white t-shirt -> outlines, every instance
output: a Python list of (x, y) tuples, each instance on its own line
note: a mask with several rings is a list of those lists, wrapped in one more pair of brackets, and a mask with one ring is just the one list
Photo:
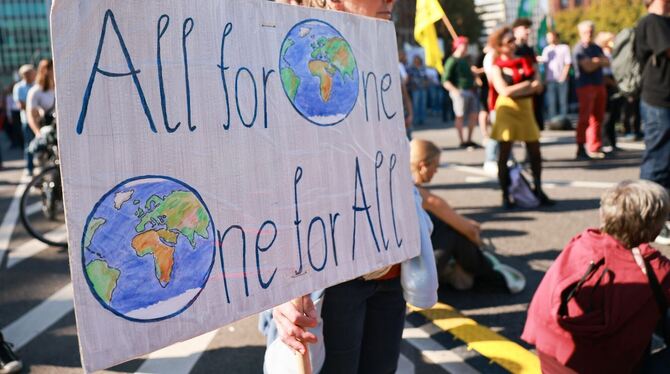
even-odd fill
[(490, 82), (490, 73), (492, 66), (493, 68), (494, 60), (493, 62), (494, 56), (494, 52), (487, 52), (485, 56), (483, 61), (483, 65), (484, 71), (487, 76)]
[(401, 81), (403, 83), (405, 83), (407, 81), (408, 77), (408, 75), (405, 67), (400, 61), (398, 65)]
[(35, 108), (39, 110), (40, 116), (44, 116), (44, 114), (54, 106), (55, 102), (55, 95), (54, 90), (44, 91), (37, 85), (35, 85), (29, 90), (26, 103), (28, 114)]

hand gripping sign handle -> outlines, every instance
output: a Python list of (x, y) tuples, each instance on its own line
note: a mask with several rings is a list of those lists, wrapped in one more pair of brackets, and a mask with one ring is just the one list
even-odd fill
[[(309, 345), (306, 343), (304, 343), (305, 349), (305, 353), (301, 355), (299, 351), (294, 351), (294, 355), (296, 362), (297, 374), (312, 374), (312, 370), (310, 358), (309, 353)], [(303, 297), (298, 297), (292, 301), (300, 313), (304, 313)]]

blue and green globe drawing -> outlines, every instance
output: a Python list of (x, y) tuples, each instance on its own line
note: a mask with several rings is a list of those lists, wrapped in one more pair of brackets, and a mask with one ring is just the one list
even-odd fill
[(172, 178), (160, 176), (147, 176), (128, 179), (113, 188), (98, 201), (87, 219), (82, 240), (82, 260), (84, 273), (92, 293), (105, 308), (126, 319), (139, 322), (157, 321), (172, 317), (184, 311), (195, 301), (207, 282), (214, 262), (215, 250), (215, 230), (210, 213), (199, 195), (194, 189), (182, 182)]
[(282, 85), (287, 96), (294, 107), (303, 117), (315, 124), (322, 126), (333, 126), (345, 119), (352, 110), (356, 102), (358, 94), (359, 76), (356, 60), (350, 45), (336, 29), (323, 21), (311, 19), (298, 23), (288, 32), (281, 46), (279, 65)]

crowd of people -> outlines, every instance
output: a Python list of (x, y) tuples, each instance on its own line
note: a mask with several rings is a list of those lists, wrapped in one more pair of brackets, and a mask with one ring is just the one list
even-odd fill
[[(34, 155), (30, 150), (30, 142), (40, 135), (40, 130), (46, 119), (54, 113), (55, 107), (55, 85), (53, 71), (53, 62), (49, 59), (44, 59), (39, 62), (37, 69), (32, 65), (28, 64), (23, 65), (18, 69), (19, 81), (7, 87), (4, 93), (2, 103), (0, 103), (0, 128), (4, 128), (10, 141), (11, 148), (23, 150), (25, 157), (25, 171), (27, 175), (34, 175)], [(0, 148), (0, 169), (2, 169), (2, 154)]]
[[(546, 124), (565, 127), (571, 113), (577, 114), (576, 155), (577, 159), (599, 159), (620, 150), (617, 146), (617, 137), (629, 141), (641, 141), (643, 137), (640, 112), (640, 92), (629, 92), (619, 89), (610, 66), (616, 33), (601, 31), (596, 34), (593, 21), (585, 21), (578, 25), (580, 41), (572, 47), (562, 43), (558, 32), (550, 29), (546, 35), (546, 45), (538, 55), (529, 43), (532, 23), (527, 19), (519, 19), (510, 27), (515, 43), (514, 56), (525, 59), (542, 85), (533, 95), (533, 112), (539, 129), (543, 130)], [(401, 75), (412, 100), (414, 117), (412, 125), (415, 129), (425, 124), (427, 112), (438, 116), (441, 111), (443, 122), (453, 118), (458, 137), (460, 148), (479, 147), (472, 140), (473, 129), (478, 122), (485, 144), (490, 138), (490, 112), (494, 110), (496, 95), (488, 72), (493, 64), (492, 56), (496, 54), (495, 46), (488, 43), (477, 56), (470, 56), (469, 39), (459, 36), (452, 42), (450, 54), (444, 65), (444, 73), (440, 78), (436, 68), (424, 65), (421, 55), (414, 55), (409, 65), (405, 51), (400, 51), (400, 63)], [(572, 106), (570, 98), (576, 99)], [(487, 156), (486, 161), (494, 161)]]

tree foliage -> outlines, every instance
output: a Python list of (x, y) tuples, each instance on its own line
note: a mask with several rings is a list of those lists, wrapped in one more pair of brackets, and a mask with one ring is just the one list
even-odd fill
[[(470, 0), (441, 0), (440, 2), (447, 16), (451, 22), (457, 34), (468, 37), (471, 42), (476, 42), (481, 35), (482, 29), (482, 23), (478, 15), (475, 10), (474, 1)], [(445, 25), (441, 22), (436, 24), (438, 34), (446, 40), (451, 40), (451, 37)]]
[(594, 0), (590, 6), (584, 8), (580, 8), (558, 12), (554, 17), (554, 30), (560, 33), (562, 41), (574, 46), (578, 41), (578, 33), (577, 26), (581, 21), (590, 20), (594, 22), (596, 26), (596, 33), (602, 31), (608, 31), (616, 34), (624, 28), (634, 26), (638, 19), (644, 15), (645, 11), (642, 0)]

